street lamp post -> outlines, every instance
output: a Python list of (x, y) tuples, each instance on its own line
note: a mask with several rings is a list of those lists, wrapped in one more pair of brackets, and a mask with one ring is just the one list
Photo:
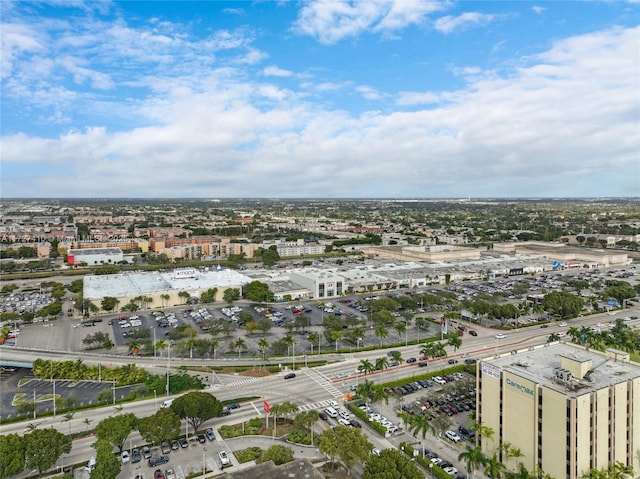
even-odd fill
[(157, 402), (157, 396), (156, 389), (153, 390), (154, 394), (154, 401), (155, 411), (156, 413), (158, 409)]
[(116, 402), (115, 389), (115, 385), (116, 381), (114, 380), (112, 380), (112, 396), (114, 406)]
[(204, 479), (206, 472), (206, 464), (205, 459), (206, 447), (203, 447), (203, 451), (202, 462), (203, 465), (202, 470), (202, 476)]

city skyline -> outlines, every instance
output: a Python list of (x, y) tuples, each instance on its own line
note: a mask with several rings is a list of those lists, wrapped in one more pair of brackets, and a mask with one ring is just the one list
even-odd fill
[(635, 2), (431, 2), (385, 1), (367, 2), (314, 1), (304, 2), (2, 2), (1, 188), (3, 198), (464, 198), (637, 197), (640, 190), (638, 117), (640, 113), (638, 59), (639, 17)]

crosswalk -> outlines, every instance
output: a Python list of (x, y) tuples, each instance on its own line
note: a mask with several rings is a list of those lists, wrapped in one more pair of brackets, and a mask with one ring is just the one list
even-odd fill
[(340, 390), (333, 385), (330, 378), (321, 372), (316, 369), (309, 369), (303, 371), (305, 375), (311, 379), (319, 385), (335, 398), (341, 397), (343, 394)]
[(257, 377), (247, 377), (242, 379), (230, 382), (225, 382), (223, 386), (226, 388), (240, 386), (257, 382), (264, 379), (265, 378)]
[(299, 411), (305, 411), (323, 409), (329, 406), (330, 405), (332, 400), (326, 399), (328, 400), (323, 400), (299, 406), (298, 407)]

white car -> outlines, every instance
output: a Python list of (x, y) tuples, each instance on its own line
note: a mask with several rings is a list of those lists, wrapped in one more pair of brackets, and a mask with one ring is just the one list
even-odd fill
[(558, 323), (558, 326), (561, 327), (566, 327), (567, 325), (567, 323), (565, 322), (562, 322)]
[(219, 457), (222, 465), (224, 466), (229, 464), (230, 463), (229, 458), (226, 452), (227, 451), (220, 451), (219, 453)]
[(338, 423), (345, 426), (349, 426), (350, 425), (350, 421), (347, 420), (342, 417), (341, 416), (338, 420)]
[(496, 334), (495, 337), (497, 339), (502, 339), (506, 338), (506, 335), (502, 333), (498, 333), (500, 334)]
[[(458, 474), (458, 470), (454, 467), (452, 466), (447, 467), (443, 468), (443, 471), (450, 475), (451, 476), (456, 476), (454, 475)], [(167, 475), (167, 479), (169, 479), (168, 477)]]
[(341, 410), (339, 413), (340, 417), (348, 421), (349, 419), (350, 421), (350, 415), (347, 411)]
[(121, 460), (123, 464), (129, 463), (130, 461), (130, 455), (128, 451), (126, 450), (121, 452)]
[(445, 433), (445, 436), (449, 439), (457, 443), (458, 442), (461, 440), (460, 436), (455, 432), (451, 430), (447, 430)]

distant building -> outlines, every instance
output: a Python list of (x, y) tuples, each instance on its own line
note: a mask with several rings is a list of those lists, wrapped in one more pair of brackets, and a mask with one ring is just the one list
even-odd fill
[[(520, 462), (530, 471), (540, 468), (555, 479), (580, 479), (592, 468), (604, 468), (619, 461), (633, 468), (636, 474), (640, 471), (640, 365), (630, 362), (628, 353), (611, 349), (603, 353), (568, 344), (554, 343), (481, 360), (478, 365), (477, 380), (478, 417), (483, 426), (490, 427), (494, 432), (493, 438), (483, 437), (481, 443), (484, 452), (490, 456), (495, 452), (508, 469), (514, 470)], [(507, 443), (523, 452), (520, 458), (506, 457), (500, 446)]]
[(90, 266), (99, 265), (116, 264), (124, 260), (123, 251), (119, 248), (94, 248), (90, 249), (70, 249), (67, 256), (67, 263), (70, 265), (76, 265), (85, 264)]

